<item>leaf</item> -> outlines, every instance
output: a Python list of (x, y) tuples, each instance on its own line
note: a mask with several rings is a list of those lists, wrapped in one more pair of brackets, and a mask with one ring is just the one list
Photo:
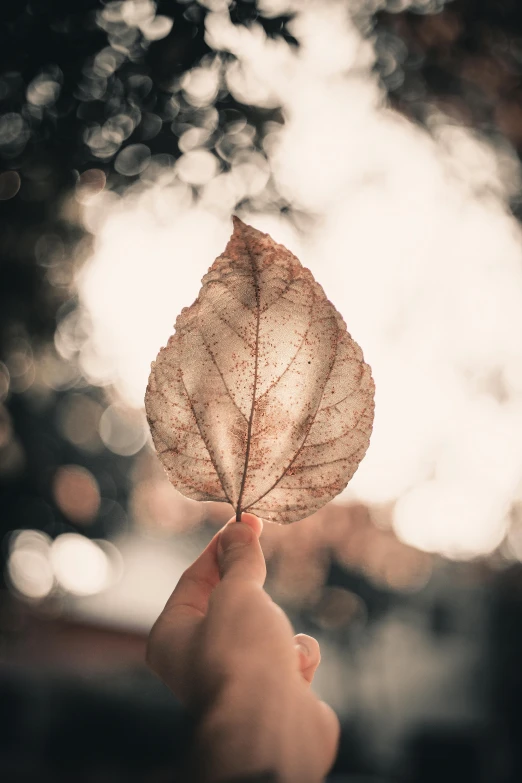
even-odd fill
[(195, 500), (228, 502), (235, 507), (237, 518), (247, 510), (270, 521), (285, 523), (306, 517), (337, 495), (347, 484), (367, 450), (374, 415), (374, 385), (369, 366), (364, 363), (361, 350), (347, 332), (345, 323), (312, 275), (286, 248), (275, 243), (270, 237), (234, 218), (234, 232), (225, 250), (205, 275), (198, 299), (177, 318), (175, 332), (153, 363), (144, 403), (154, 443), (172, 484), (183, 494)]

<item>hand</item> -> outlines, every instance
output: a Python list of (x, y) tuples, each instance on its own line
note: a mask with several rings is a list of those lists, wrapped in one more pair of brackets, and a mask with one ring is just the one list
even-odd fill
[(339, 722), (333, 710), (317, 698), (309, 687), (321, 658), (317, 640), (303, 634), (295, 634), (287, 617), (263, 589), (267, 569), (259, 541), (263, 523), (252, 514), (243, 514), (241, 523), (229, 522), (211, 541), (194, 563), (185, 571), (150, 634), (147, 655), (148, 664), (165, 682), (185, 706), (200, 718), (199, 741), (204, 751), (198, 773), (205, 782), (270, 770), (284, 783), (317, 783), (323, 780), (335, 758), (339, 737)]

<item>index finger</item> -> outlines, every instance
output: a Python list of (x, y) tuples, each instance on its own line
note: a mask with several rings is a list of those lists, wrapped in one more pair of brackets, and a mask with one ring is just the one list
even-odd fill
[(183, 573), (161, 613), (152, 628), (148, 638), (146, 657), (148, 664), (169, 686), (178, 698), (185, 701), (184, 684), (185, 679), (183, 675), (186, 653), (195, 632), (206, 612), (209, 596), (220, 580), (217, 562), (217, 545), (220, 530), (214, 536), (196, 560)]
[[(191, 682), (187, 674), (187, 663), (192, 643), (206, 613), (210, 596), (220, 581), (220, 576), (217, 558), (217, 546), (221, 530), (213, 537), (200, 555), (182, 575), (150, 633), (148, 640), (146, 658), (149, 665), (167, 684), (181, 701), (188, 702), (190, 698)], [(257, 535), (261, 533), (262, 523), (255, 516), (245, 514), (241, 521), (252, 526)], [(226, 524), (233, 523), (233, 519)]]

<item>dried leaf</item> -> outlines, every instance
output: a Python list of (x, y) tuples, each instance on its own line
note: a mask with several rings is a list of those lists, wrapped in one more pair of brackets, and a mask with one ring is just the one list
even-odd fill
[(275, 243), (270, 237), (234, 218), (234, 232), (223, 254), (217, 258), (204, 279), (198, 299), (178, 316), (175, 332), (152, 365), (145, 403), (154, 443), (172, 484), (184, 495), (197, 500), (230, 502), (239, 514), (247, 510), (269, 520), (285, 524), (307, 516), (337, 495), (347, 484), (367, 450), (372, 427), (374, 407), (374, 385), (369, 366), (364, 363), (361, 350), (347, 332), (344, 321), (306, 268), (284, 247)]

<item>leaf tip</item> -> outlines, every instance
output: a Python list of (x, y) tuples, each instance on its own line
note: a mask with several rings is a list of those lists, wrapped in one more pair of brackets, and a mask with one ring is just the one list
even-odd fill
[(232, 219), (234, 231), (240, 230), (246, 227), (246, 224), (236, 215), (232, 215)]

